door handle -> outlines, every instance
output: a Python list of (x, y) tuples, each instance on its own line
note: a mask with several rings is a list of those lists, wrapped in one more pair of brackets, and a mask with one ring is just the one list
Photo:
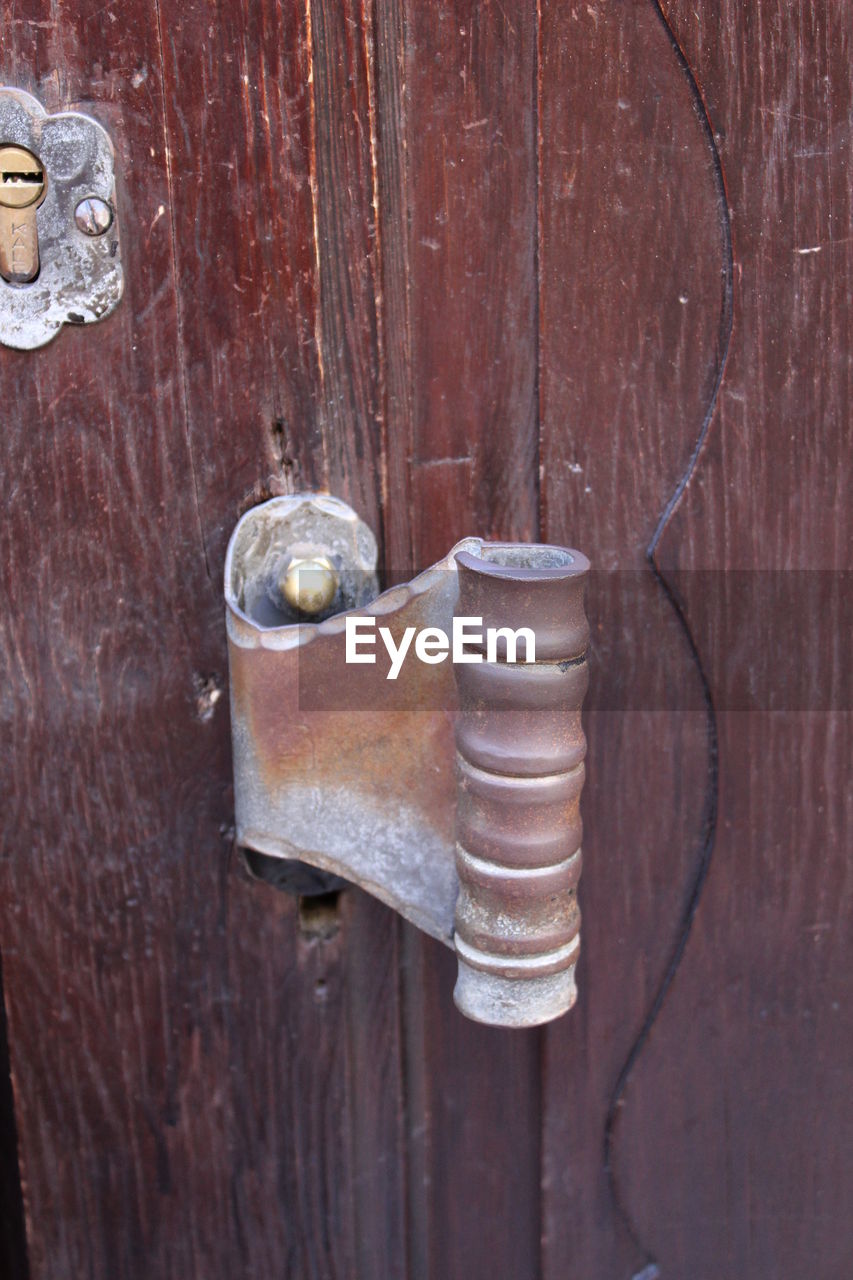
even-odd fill
[(302, 860), (360, 885), (456, 952), (459, 966), (454, 1000), (464, 1015), (496, 1026), (532, 1026), (558, 1017), (574, 1004), (580, 921), (576, 892), (581, 866), (580, 801), (586, 748), (580, 711), (588, 680), (588, 627), (582, 602), (589, 563), (580, 552), (561, 547), (462, 540), (440, 562), (405, 584), (377, 594), (375, 538), (345, 503), (325, 495), (303, 494), (272, 499), (246, 512), (231, 535), (225, 569), (237, 840), (241, 845), (269, 855)]

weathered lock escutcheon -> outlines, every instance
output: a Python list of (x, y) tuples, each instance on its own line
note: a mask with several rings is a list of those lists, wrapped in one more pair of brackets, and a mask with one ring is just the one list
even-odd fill
[(114, 154), (109, 136), (96, 121), (79, 112), (48, 114), (36, 99), (22, 90), (0, 87), (0, 344), (27, 351), (47, 344), (65, 324), (90, 324), (111, 314), (122, 296), (123, 282), (115, 199)]

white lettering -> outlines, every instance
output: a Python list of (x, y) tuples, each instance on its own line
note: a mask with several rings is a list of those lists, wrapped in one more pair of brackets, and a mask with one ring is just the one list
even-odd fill
[(423, 662), (429, 664), (436, 664), (444, 661), (448, 654), (450, 646), (447, 635), (441, 628), (433, 627), (428, 627), (419, 632), (416, 638), (415, 647), (416, 656)]
[(488, 628), (487, 633), (487, 662), (497, 662), (497, 643), (498, 637), (502, 637), (506, 643), (506, 661), (514, 664), (517, 660), (517, 644), (521, 637), (525, 643), (525, 662), (535, 662), (535, 633), (529, 628), (523, 627), (515, 631), (509, 628)]
[[(345, 659), (346, 663), (376, 664), (376, 653), (358, 653), (358, 645), (375, 645), (375, 617), (353, 617), (347, 616), (345, 626)], [(370, 628), (370, 634), (359, 634), (359, 629)]]
[[(465, 653), (465, 644), (475, 644), (482, 647), (482, 618), (457, 616), (453, 618), (453, 663), (478, 663), (483, 661), (482, 653)], [(468, 634), (469, 629), (475, 627), (479, 629), (475, 633)]]
[(391, 666), (386, 679), (396, 680), (407, 652), (411, 643), (412, 638), (415, 634), (416, 628), (412, 626), (406, 628), (401, 638), (399, 648), (395, 643), (392, 632), (388, 628), (380, 627), (379, 632), (391, 660)]
[[(498, 648), (501, 641), (501, 659), (511, 664), (521, 661), (535, 663), (535, 631), (526, 627), (517, 628), (485, 628), (485, 658), (482, 652), (484, 638), (483, 619), (475, 617), (454, 617), (452, 627), (452, 641), (441, 627), (427, 627), (418, 631), (415, 626), (406, 627), (397, 640), (392, 629), (380, 625), (378, 632), (390, 660), (390, 666), (386, 678), (395, 681), (399, 676), (406, 657), (412, 649), (420, 661), (429, 664), (440, 664), (450, 655), (454, 663), (498, 662)], [(345, 624), (345, 658), (347, 663), (376, 664), (376, 617), (347, 616)], [(524, 657), (518, 657), (519, 641), (524, 641)], [(476, 652), (465, 651), (475, 645)]]

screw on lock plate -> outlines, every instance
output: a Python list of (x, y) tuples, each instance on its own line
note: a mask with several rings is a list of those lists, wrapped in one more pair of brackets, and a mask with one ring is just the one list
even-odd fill
[(46, 196), (47, 186), (43, 164), (30, 152), (21, 146), (5, 146), (0, 149), (0, 276), (10, 284), (24, 284), (33, 281), (39, 274), (38, 232), (35, 212)]

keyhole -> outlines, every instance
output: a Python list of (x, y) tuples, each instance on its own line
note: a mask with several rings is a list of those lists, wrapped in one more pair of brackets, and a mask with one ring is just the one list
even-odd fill
[(39, 271), (38, 237), (36, 211), (45, 198), (47, 186), (44, 168), (38, 158), (25, 148), (13, 145), (0, 147), (0, 276), (10, 284), (25, 284), (35, 280)]

